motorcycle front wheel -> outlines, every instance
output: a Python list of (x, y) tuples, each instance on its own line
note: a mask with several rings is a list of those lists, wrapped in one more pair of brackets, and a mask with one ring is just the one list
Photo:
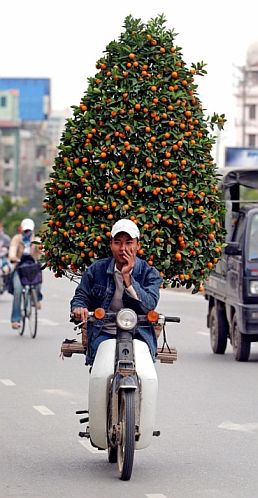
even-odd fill
[(129, 480), (131, 477), (133, 465), (135, 445), (135, 390), (121, 390), (120, 396), (119, 413), (119, 420), (120, 432), (119, 443), (117, 449), (117, 458), (120, 475), (120, 480)]

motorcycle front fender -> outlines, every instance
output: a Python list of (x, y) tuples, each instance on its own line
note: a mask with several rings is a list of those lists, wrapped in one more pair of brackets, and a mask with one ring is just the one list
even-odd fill
[(138, 387), (138, 382), (136, 376), (132, 376), (131, 375), (127, 376), (121, 376), (120, 379), (117, 380), (116, 387), (116, 392), (117, 392), (121, 389), (132, 389), (136, 390)]

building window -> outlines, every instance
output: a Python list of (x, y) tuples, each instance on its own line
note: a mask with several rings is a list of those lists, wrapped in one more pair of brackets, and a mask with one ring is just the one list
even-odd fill
[(46, 146), (44, 145), (38, 145), (36, 149), (36, 158), (39, 159), (43, 159), (45, 158), (47, 153), (46, 148)]
[(5, 163), (9, 163), (10, 161), (14, 159), (14, 147), (12, 146), (5, 146), (3, 151), (3, 155)]
[(6, 107), (7, 105), (7, 100), (6, 96), (0, 96), (0, 107)]
[(251, 147), (255, 147), (256, 145), (256, 135), (252, 134), (248, 135), (248, 146)]
[(249, 119), (253, 120), (256, 119), (256, 105), (252, 104), (254, 105), (250, 105), (248, 106), (249, 108)]

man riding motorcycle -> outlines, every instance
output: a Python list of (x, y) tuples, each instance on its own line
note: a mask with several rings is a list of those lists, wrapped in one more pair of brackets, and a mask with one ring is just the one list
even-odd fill
[(11, 270), (11, 266), (8, 257), (8, 253), (10, 242), (10, 237), (4, 231), (3, 223), (1, 221), (0, 223), (0, 293), (5, 292), (3, 291), (7, 289), (9, 275)]
[[(83, 321), (87, 319), (88, 311), (94, 311), (97, 307), (101, 307), (108, 311), (118, 311), (123, 307), (131, 308), (137, 313), (144, 314), (156, 307), (159, 299), (159, 292), (162, 280), (157, 269), (149, 265), (143, 260), (137, 257), (137, 252), (140, 247), (140, 233), (136, 224), (129, 219), (121, 219), (112, 226), (110, 248), (113, 256), (96, 261), (90, 266), (84, 274), (71, 302), (71, 310), (76, 320)], [(86, 360), (86, 364), (92, 364), (94, 360), (98, 346), (103, 341), (114, 337), (115, 329), (103, 323), (99, 325), (88, 323), (88, 346)], [(157, 345), (157, 340), (154, 327), (139, 326), (136, 337), (146, 342), (154, 361)]]

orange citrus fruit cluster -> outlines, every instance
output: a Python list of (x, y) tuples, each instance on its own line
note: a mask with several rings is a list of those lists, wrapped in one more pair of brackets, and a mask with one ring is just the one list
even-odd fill
[(166, 282), (185, 285), (197, 291), (218, 260), (224, 240), (223, 218), (224, 209), (218, 188), (218, 173), (211, 154), (212, 147), (215, 142), (214, 127), (223, 128), (224, 116), (206, 117), (197, 92), (195, 77), (206, 73), (203, 63), (192, 64), (189, 69), (182, 57), (181, 49), (174, 43), (175, 37), (174, 31), (165, 29), (165, 18), (161, 15), (145, 24), (129, 15), (125, 20), (124, 30), (117, 41), (112, 41), (97, 64), (96, 76), (88, 78), (88, 87), (78, 106), (73, 106), (73, 116), (67, 120), (61, 139), (57, 156), (45, 190), (44, 208), (47, 213), (46, 229), (42, 232), (43, 259), (59, 277), (69, 270), (75, 273), (84, 271), (95, 259), (109, 256), (110, 226), (120, 218), (129, 218), (138, 225), (141, 233), (141, 248), (138, 255), (158, 269)]

